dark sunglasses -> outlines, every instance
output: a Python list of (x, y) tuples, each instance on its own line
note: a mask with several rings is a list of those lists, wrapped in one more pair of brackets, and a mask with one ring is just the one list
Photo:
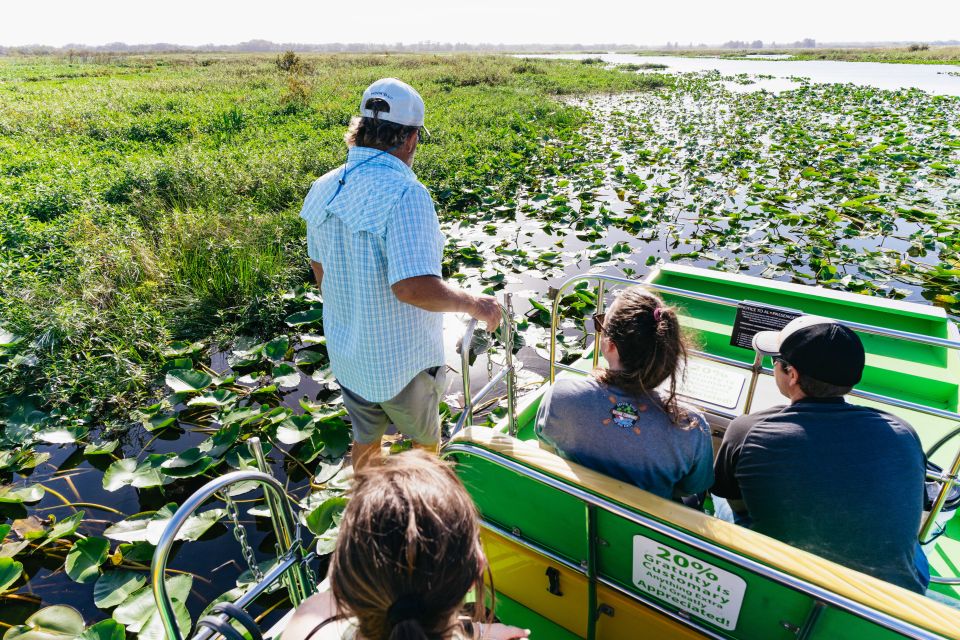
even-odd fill
[(779, 362), (782, 368), (786, 369), (792, 366), (788, 361), (783, 358), (778, 356), (771, 357), (775, 366)]
[(593, 313), (592, 318), (594, 324), (594, 328), (596, 332), (601, 332), (605, 331), (604, 326), (605, 313)]

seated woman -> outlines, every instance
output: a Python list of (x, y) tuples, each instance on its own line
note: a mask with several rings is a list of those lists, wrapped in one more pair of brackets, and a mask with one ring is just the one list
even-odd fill
[(674, 309), (640, 287), (632, 287), (622, 291), (605, 314), (595, 314), (594, 320), (600, 333), (599, 347), (607, 365), (594, 371), (590, 377), (558, 380), (542, 399), (536, 427), (538, 437), (563, 457), (668, 499), (707, 491), (713, 482), (712, 441), (706, 421), (701, 413), (678, 402), (676, 392), (678, 376), (686, 363), (688, 346)]
[[(503, 640), (528, 637), (529, 631), (487, 621), (484, 611), (486, 561), (480, 544), (478, 518), (474, 504), (450, 466), (425, 453), (411, 450), (356, 473), (351, 499), (343, 515), (339, 535), (329, 569), (330, 591), (311, 596), (298, 608), (283, 634), (283, 640), (446, 640), (476, 638)], [(474, 588), (476, 600), (470, 620), (459, 620), (467, 592)]]

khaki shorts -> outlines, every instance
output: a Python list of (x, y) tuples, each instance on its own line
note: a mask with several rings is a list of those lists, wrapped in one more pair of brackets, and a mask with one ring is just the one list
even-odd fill
[(369, 402), (346, 388), (341, 386), (344, 405), (352, 422), (354, 441), (360, 444), (370, 444), (379, 440), (392, 422), (398, 431), (420, 445), (433, 445), (438, 443), (440, 434), (439, 404), (446, 387), (446, 366), (442, 365), (418, 373), (393, 399), (378, 403)]

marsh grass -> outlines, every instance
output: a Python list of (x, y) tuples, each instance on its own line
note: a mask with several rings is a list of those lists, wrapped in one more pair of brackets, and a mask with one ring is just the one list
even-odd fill
[(342, 135), (364, 87), (377, 78), (396, 75), (422, 92), (433, 137), (418, 153), (416, 170), (436, 196), (440, 215), (449, 222), (478, 207), (508, 206), (547, 142), (571, 137), (586, 120), (586, 112), (553, 99), (560, 95), (652, 89), (669, 82), (663, 76), (639, 76), (590, 64), (490, 56), (302, 56), (282, 70), (274, 57), (246, 55), (149, 56), (23, 58), (0, 60), (0, 257), (0, 327), (24, 337), (15, 354), (0, 359), (0, 396), (38, 394), (45, 401), (106, 421), (122, 421), (158, 376), (162, 349), (173, 337), (223, 342), (242, 332), (262, 335), (281, 325), (281, 293), (310, 279), (298, 209), (312, 180), (344, 161)]

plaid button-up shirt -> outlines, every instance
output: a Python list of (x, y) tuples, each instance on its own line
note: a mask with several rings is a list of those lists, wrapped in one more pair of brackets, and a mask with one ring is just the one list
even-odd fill
[(425, 275), (441, 276), (443, 237), (431, 197), (410, 168), (393, 155), (365, 147), (351, 147), (346, 164), (317, 179), (306, 197), (301, 214), (307, 224), (308, 256), (323, 266), (324, 329), (333, 372), (340, 384), (372, 403), (393, 399), (419, 371), (443, 364), (442, 313), (429, 312), (399, 301), (390, 286), (403, 279)]

